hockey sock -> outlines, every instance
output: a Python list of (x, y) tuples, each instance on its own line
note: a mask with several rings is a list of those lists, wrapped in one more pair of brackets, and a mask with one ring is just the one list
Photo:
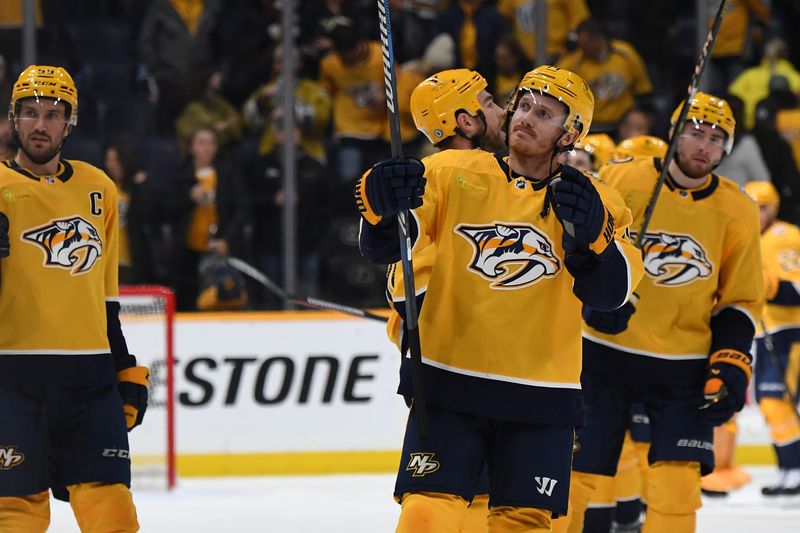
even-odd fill
[(694, 533), (696, 522), (696, 511), (701, 507), (700, 484), (700, 464), (696, 462), (663, 461), (657, 462), (651, 466), (649, 475), (648, 500), (648, 506), (643, 533)]
[[(759, 401), (759, 407), (769, 426), (772, 440), (776, 447), (787, 445), (800, 439), (800, 423), (791, 403), (782, 399), (765, 397)], [(793, 467), (799, 466), (797, 465), (790, 465)]]
[(139, 530), (136, 512), (130, 490), (124, 484), (82, 483), (67, 487), (70, 495), (70, 504), (82, 533), (133, 533)]
[(44, 533), (48, 528), (50, 520), (49, 493), (45, 491), (37, 494), (19, 497), (0, 497), (0, 531), (12, 533)]
[(648, 458), (650, 446), (650, 442), (641, 442), (635, 441), (634, 444), (636, 454), (641, 478), (641, 499), (644, 504), (647, 504), (648, 494), (647, 492), (648, 488), (649, 466), (649, 460)]
[(464, 521), (468, 503), (463, 498), (450, 494), (429, 492), (405, 493), (402, 498), (400, 519), (395, 533), (458, 533), (460, 526)]
[(464, 520), (459, 533), (488, 533), (489, 498), (488, 494), (481, 494), (475, 496), (469, 505), (464, 517)]
[(490, 508), (488, 521), (489, 525), (489, 530), (493, 533), (508, 533), (549, 532), (551, 531), (552, 514), (549, 510), (534, 508), (503, 506), (499, 506)]
[(584, 515), (588, 506), (593, 493), (598, 485), (602, 485), (614, 479), (612, 477), (573, 471), (570, 484), (569, 505), (568, 515), (553, 521), (553, 532), (581, 533), (584, 525)]

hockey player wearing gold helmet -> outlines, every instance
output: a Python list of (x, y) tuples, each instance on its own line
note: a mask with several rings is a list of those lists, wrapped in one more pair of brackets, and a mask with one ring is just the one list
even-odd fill
[[(712, 172), (732, 146), (735, 123), (728, 103), (710, 94), (698, 93), (690, 103), (684, 131), (674, 132), (680, 105), (673, 115), (671, 135), (679, 135), (675, 160), (669, 162), (669, 173), (641, 248), (646, 274), (635, 290), (639, 297), (634, 309), (631, 303), (611, 312), (584, 308), (583, 374), (587, 422), (577, 433), (581, 448), (575, 457), (570, 495), (570, 515), (557, 525), (556, 531), (581, 532), (586, 505), (597, 484), (615, 472), (632, 403), (641, 402), (650, 421), (652, 439), (644, 532), (693, 533), (697, 509), (701, 506), (700, 477), (714, 469), (713, 428), (729, 420), (742, 407), (751, 373), (750, 347), (764, 303), (759, 240), (758, 210), (735, 183)], [(634, 216), (633, 231), (638, 230), (660, 172), (662, 159), (636, 158), (630, 161), (606, 165), (599, 177), (624, 197)]]
[(101, 171), (83, 162), (61, 159), (60, 150), (78, 119), (78, 94), (71, 76), (62, 67), (32, 66), (25, 69), (13, 86), (9, 115), (19, 149), (15, 159), (0, 163), (0, 276), (0, 406), (0, 427), (2, 431), (0, 490), (0, 530), (7, 532), (44, 532), (50, 523), (49, 488), (57, 498), (70, 502), (81, 531), (137, 532), (138, 524), (130, 489), (130, 456), (126, 431), (141, 423), (147, 404), (148, 369), (137, 366), (135, 356), (129, 355), (118, 317), (118, 214), (116, 185)]
[(761, 215), (761, 245), (767, 302), (762, 325), (766, 325), (770, 334), (768, 340), (760, 327), (756, 341), (755, 385), (756, 399), (768, 425), (780, 472), (780, 479), (776, 484), (762, 488), (764, 496), (800, 495), (800, 419), (796, 410), (796, 403), (800, 382), (800, 368), (797, 364), (800, 351), (800, 295), (796, 287), (800, 277), (800, 228), (777, 218), (780, 199), (777, 190), (770, 182), (754, 181), (745, 184), (745, 190), (758, 204)]
[[(373, 262), (396, 262), (400, 255), (395, 216), (399, 209), (412, 208), (414, 246), (427, 241), (435, 254), (419, 318), (423, 380), (428, 400), (429, 436), (420, 441), (413, 414), (409, 419), (394, 494), (402, 506), (398, 532), (458, 532), (480, 469), (487, 462), (490, 482), (489, 532), (550, 531), (552, 517), (566, 512), (574, 429), (580, 419), (580, 302), (610, 310), (624, 304), (641, 275), (641, 256), (625, 236), (630, 215), (619, 194), (571, 167), (559, 167), (557, 157), (586, 135), (591, 123), (594, 97), (585, 82), (572, 72), (544, 65), (524, 75), (506, 111), (509, 154), (493, 154), (480, 150), (446, 150), (423, 160), (395, 159), (378, 164), (361, 178), (355, 194), (362, 217), (360, 242), (363, 255)], [(412, 396), (408, 358), (403, 358), (399, 394)]]

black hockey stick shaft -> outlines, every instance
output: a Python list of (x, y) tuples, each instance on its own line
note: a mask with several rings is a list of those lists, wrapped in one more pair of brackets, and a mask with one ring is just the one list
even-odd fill
[(780, 357), (775, 348), (772, 334), (769, 332), (763, 319), (762, 318), (761, 324), (764, 334), (763, 338), (766, 349), (776, 369), (779, 371), (783, 381), (787, 396), (793, 407), (793, 411), (800, 421), (800, 413), (798, 412), (797, 399), (796, 395), (792, 391), (789, 384), (786, 379), (787, 377), (786, 367), (782, 363)]
[(362, 309), (322, 299), (311, 297), (301, 297), (288, 293), (259, 270), (255, 267), (240, 259), (233, 257), (227, 257), (228, 265), (258, 282), (274, 294), (283, 300), (302, 306), (315, 309), (328, 310), (360, 318), (378, 321), (383, 323), (387, 323), (387, 318)]
[[(397, 214), (398, 222), (402, 267), (404, 282), (406, 313), (405, 320), (406, 336), (410, 352), (414, 408), (419, 438), (425, 438), (428, 432), (425, 390), (423, 383), (423, 373), (420, 340), (418, 326), (418, 313), (411, 251), (412, 247), (411, 239), (410, 210), (405, 209)], [(395, 98), (397, 94), (397, 82), (392, 40), (390, 5), (390, 0), (377, 0), (381, 41), (386, 100), (390, 130), (391, 148), (392, 157), (402, 157), (402, 141), (397, 103)]]
[(688, 95), (683, 103), (670, 140), (667, 153), (664, 159), (659, 178), (657, 182), (645, 211), (643, 221), (635, 242), (636, 248), (641, 248), (661, 190), (668, 174), (670, 163), (674, 159), (680, 136), (684, 128), (687, 116), (691, 103), (697, 92), (710, 59), (712, 50), (723, 19), (728, 10), (729, 0), (722, 0), (713, 23), (709, 31), (691, 80), (688, 90)]

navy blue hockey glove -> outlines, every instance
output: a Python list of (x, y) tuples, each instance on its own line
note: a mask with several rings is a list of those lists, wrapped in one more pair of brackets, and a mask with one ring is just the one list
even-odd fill
[(137, 366), (128, 368), (117, 373), (118, 386), (118, 390), (123, 400), (123, 406), (128, 432), (141, 423), (144, 417), (148, 402), (149, 368), (142, 366)]
[(614, 219), (605, 207), (599, 194), (589, 178), (577, 169), (567, 165), (562, 165), (559, 175), (554, 178), (551, 184), (553, 191), (553, 204), (554, 212), (565, 228), (563, 243), (566, 253), (585, 253), (589, 250), (600, 256), (614, 237)]
[(630, 300), (620, 307), (612, 311), (600, 311), (584, 305), (582, 312), (583, 318), (587, 325), (602, 333), (611, 334), (617, 334), (621, 333), (627, 329), (630, 318), (636, 311), (635, 303), (639, 298), (634, 294)]
[(9, 256), (10, 250), (10, 242), (8, 233), (9, 229), (9, 222), (8, 218), (4, 213), (0, 212), (0, 258), (4, 258)]
[(425, 168), (421, 161), (412, 157), (401, 157), (387, 160), (377, 164), (357, 182), (355, 190), (356, 204), (362, 215), (370, 224), (374, 225), (381, 221), (394, 215), (399, 211), (407, 209), (414, 209), (421, 206), (426, 183), (424, 176)]
[(751, 376), (751, 356), (734, 350), (719, 350), (710, 356), (704, 391), (705, 403), (700, 407), (701, 413), (701, 419), (712, 425), (717, 426), (725, 423), (737, 412), (742, 409), (745, 402), (746, 392)]

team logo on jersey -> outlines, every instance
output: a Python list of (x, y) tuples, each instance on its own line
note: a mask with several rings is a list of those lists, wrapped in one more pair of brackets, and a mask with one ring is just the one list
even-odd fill
[(98, 232), (93, 225), (78, 215), (64, 219), (52, 220), (46, 225), (35, 228), (23, 233), (22, 238), (41, 247), (45, 253), (44, 266), (69, 269), (72, 275), (79, 275), (87, 272), (91, 269), (102, 254), (103, 244)]
[(0, 470), (8, 470), (22, 463), (25, 459), (25, 455), (17, 450), (16, 446), (0, 446)]
[(407, 471), (412, 471), (412, 477), (422, 477), (438, 470), (440, 466), (439, 462), (434, 460), (435, 453), (410, 453), (411, 458), (406, 468)]
[[(687, 284), (698, 279), (708, 278), (714, 270), (713, 265), (708, 258), (706, 252), (701, 244), (691, 236), (682, 234), (671, 234), (663, 232), (647, 232), (642, 243), (642, 248), (645, 270), (648, 275), (655, 280), (655, 285), (668, 286), (677, 286)], [(633, 238), (637, 236), (632, 232)]]
[(470, 242), (473, 247), (473, 255), (468, 268), (485, 279), (492, 281), (490, 287), (496, 289), (518, 289), (535, 283), (544, 277), (554, 277), (561, 268), (561, 261), (555, 253), (551, 240), (532, 225), (526, 224), (496, 223), (492, 225), (479, 225), (461, 224), (453, 230)]

